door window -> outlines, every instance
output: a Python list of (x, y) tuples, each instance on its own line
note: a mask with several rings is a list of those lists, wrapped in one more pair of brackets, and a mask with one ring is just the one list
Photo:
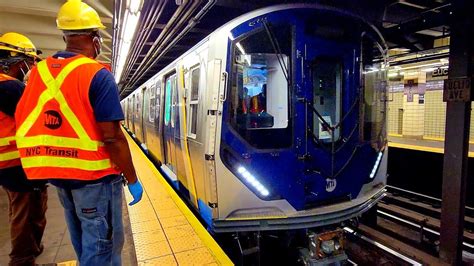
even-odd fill
[(324, 142), (330, 142), (339, 140), (340, 130), (340, 126), (333, 130), (328, 127), (333, 127), (340, 122), (341, 114), (342, 70), (341, 72), (342, 66), (339, 59), (316, 59), (312, 67), (313, 100), (313, 106), (319, 114), (313, 113), (313, 131), (318, 139)]
[(200, 70), (199, 65), (191, 70), (191, 75), (190, 86), (191, 84), (190, 93), (190, 97), (188, 117), (188, 136), (192, 138), (196, 138), (197, 128), (198, 109), (199, 99), (199, 88), (200, 74)]
[(172, 94), (175, 90), (176, 84), (176, 74), (172, 74), (172, 75), (167, 77), (165, 83), (165, 108), (164, 121), (165, 125), (169, 124), (171, 120), (173, 110), (172, 101)]

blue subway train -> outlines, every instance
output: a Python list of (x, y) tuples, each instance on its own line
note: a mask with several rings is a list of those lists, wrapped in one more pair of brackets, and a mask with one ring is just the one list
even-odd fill
[(161, 170), (177, 189), (185, 195), (213, 232), (235, 232), (316, 228), (339, 223), (361, 215), (382, 198), (385, 192), (387, 156), (386, 111), (386, 46), (382, 36), (375, 27), (362, 18), (340, 10), (308, 4), (289, 4), (260, 9), (239, 17), (219, 28), (135, 90), (121, 102), (126, 115), (124, 125), (160, 164)]

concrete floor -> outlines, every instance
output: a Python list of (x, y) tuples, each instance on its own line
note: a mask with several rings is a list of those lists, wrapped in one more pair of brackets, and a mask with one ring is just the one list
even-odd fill
[[(48, 209), (46, 213), (47, 219), (47, 224), (42, 242), (44, 246), (44, 252), (36, 259), (36, 263), (40, 265), (63, 262), (67, 261), (76, 260), (76, 256), (72, 246), (69, 234), (64, 217), (63, 210), (54, 187), (48, 186)], [(8, 200), (4, 190), (0, 188), (0, 266), (8, 265), (9, 258), (8, 255), (11, 249), (9, 228), (8, 219)], [(125, 233), (125, 243), (122, 255), (123, 265), (137, 265), (135, 253), (129, 221), (127, 207), (123, 208), (124, 213), (123, 218)]]

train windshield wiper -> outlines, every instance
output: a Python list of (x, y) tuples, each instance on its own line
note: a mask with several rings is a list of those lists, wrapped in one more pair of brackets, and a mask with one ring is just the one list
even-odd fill
[(288, 69), (288, 67), (283, 57), (278, 41), (275, 36), (268, 23), (266, 20), (263, 20), (263, 24), (266, 32), (270, 40), (273, 49), (277, 57), (278, 61), (286, 80), (289, 85), (290, 83)]

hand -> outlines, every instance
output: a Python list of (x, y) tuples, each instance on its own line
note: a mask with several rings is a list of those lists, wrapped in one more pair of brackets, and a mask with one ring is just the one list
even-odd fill
[(128, 188), (134, 199), (133, 201), (129, 203), (129, 206), (131, 206), (135, 204), (141, 200), (143, 192), (143, 189), (141, 184), (138, 178), (136, 182), (132, 184), (130, 183), (128, 184)]

